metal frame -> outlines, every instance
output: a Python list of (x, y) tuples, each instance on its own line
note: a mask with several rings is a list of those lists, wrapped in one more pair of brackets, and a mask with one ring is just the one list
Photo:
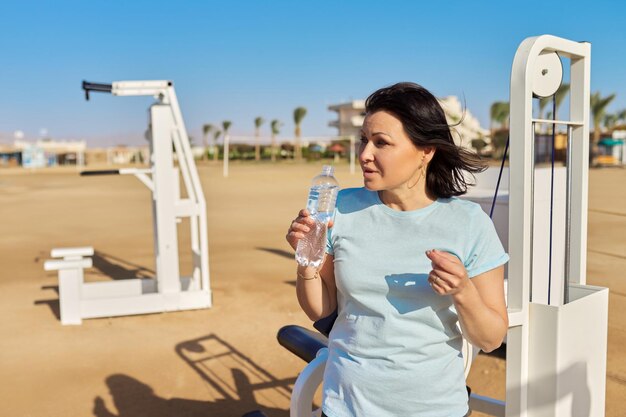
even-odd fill
[[(88, 99), (90, 91), (109, 92), (117, 96), (153, 96), (157, 101), (149, 108), (150, 122), (147, 136), (150, 142), (150, 169), (127, 169), (85, 172), (86, 175), (113, 174), (134, 175), (152, 192), (152, 201), (156, 279), (136, 279), (91, 283), (82, 283), (82, 273), (73, 275), (80, 276), (81, 291), (78, 298), (65, 299), (61, 296), (62, 312), (64, 305), (81, 305), (67, 309), (78, 316), (62, 317), (63, 324), (79, 324), (82, 318), (105, 317), (191, 309), (208, 308), (212, 305), (210, 286), (206, 202), (173, 85), (171, 81), (120, 81), (107, 84), (82, 83)], [(193, 267), (191, 277), (180, 277), (177, 224), (182, 218), (189, 218)], [(48, 265), (54, 269), (61, 270), (75, 268), (77, 262), (68, 259), (67, 269), (61, 264)], [(181, 198), (179, 173), (181, 173), (186, 196)], [(174, 160), (179, 164), (175, 168)]]

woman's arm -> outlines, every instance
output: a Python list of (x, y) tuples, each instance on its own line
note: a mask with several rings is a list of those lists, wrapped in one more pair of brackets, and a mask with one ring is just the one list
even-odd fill
[(336, 290), (334, 272), (333, 256), (327, 254), (319, 273), (315, 268), (298, 266), (297, 272), (296, 291), (299, 304), (308, 317), (313, 321), (329, 316), (336, 308), (337, 304)]
[(429, 251), (427, 255), (433, 263), (433, 270), (430, 274), (429, 279), (434, 290), (441, 295), (450, 295), (456, 308), (464, 337), (471, 343), (486, 352), (492, 351), (500, 346), (508, 330), (508, 318), (504, 290), (504, 266), (498, 267), (469, 279), (464, 266), (456, 256), (442, 251)]
[(465, 290), (460, 292), (453, 296), (454, 302), (464, 336), (469, 342), (487, 352), (497, 349), (502, 343), (508, 329), (508, 316), (505, 302), (503, 281), (504, 265), (477, 276), (471, 279)]
[[(319, 271), (315, 268), (311, 267), (305, 267), (298, 265), (297, 270), (296, 291), (299, 304), (308, 317), (313, 321), (329, 316), (336, 308), (337, 304), (336, 288), (335, 284), (333, 256), (326, 254), (323, 264)], [(295, 251), (298, 243), (310, 230), (314, 222), (307, 210), (301, 210), (298, 217), (291, 224), (285, 239)], [(332, 220), (327, 227), (331, 228), (333, 224)]]

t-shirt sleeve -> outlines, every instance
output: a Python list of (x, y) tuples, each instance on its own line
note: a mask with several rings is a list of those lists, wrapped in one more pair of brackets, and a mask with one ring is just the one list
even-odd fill
[[(333, 232), (333, 228), (328, 228), (327, 230), (326, 241), (326, 253), (332, 256), (334, 256), (334, 249), (332, 239)], [(333, 216), (333, 220), (337, 219), (338, 208), (343, 196), (343, 190), (340, 190), (337, 197), (336, 206), (334, 210)]]
[(327, 231), (326, 242), (326, 253), (332, 256), (334, 256), (334, 250), (332, 242), (332, 234), (333, 228), (329, 228)]
[(504, 264), (509, 261), (509, 256), (505, 251), (495, 229), (493, 222), (489, 217), (482, 209), (478, 209), (477, 214), (472, 221), (471, 228), (471, 242), (465, 267), (470, 278), (474, 277)]

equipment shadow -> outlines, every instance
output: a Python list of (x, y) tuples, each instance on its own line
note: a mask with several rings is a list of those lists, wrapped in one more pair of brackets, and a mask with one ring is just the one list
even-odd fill
[[(47, 305), (51, 312), (57, 320), (57, 321), (61, 321), (60, 312), (60, 302), (58, 298), (53, 299), (49, 299), (35, 300), (33, 304), (37, 306), (38, 305)], [(58, 297), (59, 289), (58, 285), (45, 285), (40, 287), (43, 290), (51, 290), (55, 291)]]
[[(116, 374), (108, 376), (105, 381), (114, 407), (108, 406), (104, 399), (99, 395), (94, 398), (93, 413), (94, 417), (169, 417), (173, 416), (198, 417), (231, 417), (241, 416), (257, 405), (246, 401), (241, 401), (231, 398), (224, 398), (213, 401), (207, 401), (179, 398), (166, 398), (156, 395), (152, 388), (139, 380), (124, 374)], [(288, 411), (270, 408), (265, 408), (269, 417), (288, 417)]]
[[(294, 252), (290, 252), (285, 250), (273, 248), (261, 247), (256, 247), (255, 249), (271, 253), (288, 259), (293, 260), (295, 255)], [(294, 280), (283, 281), (287, 284), (295, 287), (296, 285), (296, 281)]]
[(156, 274), (154, 270), (148, 268), (106, 253), (99, 251), (95, 251), (92, 257), (93, 267), (103, 275), (107, 276), (114, 280), (118, 280), (138, 278), (155, 278)]
[(292, 252), (280, 249), (263, 247), (256, 247), (255, 249), (267, 252), (286, 258), (293, 260), (295, 255), (294, 252)]
[[(175, 350), (178, 356), (190, 366), (203, 381), (208, 383), (211, 398), (220, 398), (210, 405), (220, 410), (222, 416), (240, 416), (245, 413), (256, 410), (261, 410), (271, 417), (289, 417), (288, 411), (292, 387), (295, 382), (295, 377), (280, 379), (258, 365), (231, 344), (214, 334), (208, 335), (176, 344)], [(259, 404), (259, 399), (263, 399), (263, 404)], [(210, 417), (214, 414), (203, 414)]]

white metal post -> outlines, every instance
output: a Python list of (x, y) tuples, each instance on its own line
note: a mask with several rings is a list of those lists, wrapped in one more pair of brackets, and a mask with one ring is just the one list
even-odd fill
[(572, 167), (576, 167), (571, 173), (571, 201), (577, 202), (571, 206), (572, 226), (570, 233), (571, 256), (569, 258), (569, 269), (571, 274), (568, 281), (582, 284), (586, 284), (587, 238), (589, 145), (590, 79), (590, 52), (591, 46), (588, 42), (580, 44), (582, 50), (580, 56), (571, 56), (571, 66), (570, 73), (571, 85), (577, 88), (570, 87), (570, 120), (582, 121), (582, 125), (572, 126), (571, 131), (571, 138), (572, 144), (571, 157)]
[(175, 177), (171, 174), (174, 168), (173, 163), (172, 139), (171, 134), (174, 128), (172, 114), (168, 105), (156, 104), (150, 108), (152, 131), (151, 135), (152, 157), (152, 179), (154, 186), (153, 199), (154, 215), (153, 220), (155, 224), (156, 273), (159, 292), (164, 293), (175, 293), (181, 291), (178, 252), (177, 227), (176, 223), (174, 190), (178, 189), (178, 184), (174, 183)]
[[(201, 285), (199, 289), (207, 293), (210, 301), (211, 296), (210, 289), (209, 256), (209, 248), (208, 244), (206, 202), (196, 166), (194, 161), (185, 126), (174, 88), (170, 83), (168, 90), (169, 102), (177, 128), (177, 137), (180, 138), (180, 147), (179, 160), (184, 159), (185, 163), (184, 178), (187, 189), (187, 193), (190, 203), (193, 208), (190, 218), (192, 241), (192, 248), (194, 259), (194, 279), (198, 273), (198, 268), (201, 281)], [(199, 241), (197, 246), (195, 236), (199, 236)]]
[(92, 260), (83, 256), (92, 256), (94, 252), (92, 247), (80, 247), (74, 248), (53, 249), (50, 255), (54, 258), (64, 258), (44, 261), (44, 270), (49, 271), (58, 270), (60, 316), (62, 325), (74, 325), (82, 323), (81, 298), (84, 279), (84, 269), (92, 266)]
[[(532, 101), (518, 98), (526, 96), (530, 87), (530, 73), (526, 73), (527, 53), (533, 45), (533, 38), (524, 41), (519, 47), (514, 59), (511, 78), (510, 123), (510, 133), (509, 224), (509, 251), (510, 255), (508, 285), (508, 308), (511, 315), (517, 315), (513, 325), (509, 330), (507, 338), (506, 417), (520, 416), (526, 417), (525, 412), (527, 401), (528, 363), (528, 330), (527, 321), (531, 274), (533, 193), (531, 181), (526, 180), (533, 176), (533, 161), (532, 122), (529, 118), (532, 113)], [(522, 115), (522, 117), (513, 117), (513, 115)]]
[(61, 323), (65, 325), (78, 324), (82, 323), (80, 308), (80, 302), (81, 288), (83, 281), (83, 269), (60, 269), (58, 275), (59, 281), (59, 289), (60, 311)]

